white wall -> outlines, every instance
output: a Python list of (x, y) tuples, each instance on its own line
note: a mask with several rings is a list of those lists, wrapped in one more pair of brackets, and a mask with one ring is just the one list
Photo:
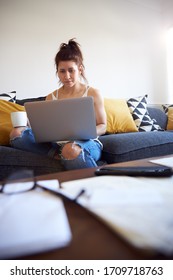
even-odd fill
[(54, 58), (61, 42), (66, 42), (71, 38), (75, 37), (81, 45), (84, 54), (87, 77), (91, 86), (99, 88), (104, 96), (119, 98), (126, 98), (145, 94), (149, 94), (149, 101), (160, 103), (168, 101), (167, 92), (167, 83), (166, 60), (164, 30), (162, 27), (162, 20), (160, 6), (161, 1), (123, 0), (89, 0), (85, 1), (77, 0), (0, 0), (0, 32), (1, 36), (0, 51), (0, 92), (16, 90), (18, 98), (24, 98), (45, 95), (57, 88), (57, 79), (55, 75)]
[(173, 27), (173, 0), (161, 0), (163, 1), (162, 6), (162, 10), (163, 20), (165, 28), (168, 28)]

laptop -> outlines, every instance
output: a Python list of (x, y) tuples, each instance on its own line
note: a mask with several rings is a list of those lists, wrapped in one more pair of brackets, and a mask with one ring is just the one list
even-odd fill
[(50, 142), (78, 140), (84, 140), (93, 139), (97, 137), (96, 128), (96, 120), (95, 115), (93, 97), (80, 97), (82, 98), (63, 99), (46, 101), (28, 102), (24, 104), (31, 128), (32, 128), (36, 142)]

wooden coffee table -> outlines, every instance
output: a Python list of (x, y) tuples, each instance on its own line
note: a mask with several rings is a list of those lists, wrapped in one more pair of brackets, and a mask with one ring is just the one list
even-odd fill
[[(72, 240), (69, 246), (64, 248), (56, 249), (51, 251), (33, 255), (31, 256), (23, 257), (23, 259), (29, 259), (36, 260), (34, 259), (55, 260), (99, 260), (103, 259), (108, 260), (114, 259), (112, 260), (132, 260), (139, 259), (137, 260), (148, 259), (173, 259), (173, 256), (167, 257), (142, 250), (136, 248), (126, 242), (122, 238), (94, 216), (80, 206), (69, 201), (64, 201), (64, 203), (68, 217), (72, 232)], [(58, 179), (60, 183), (66, 181), (79, 179), (83, 178), (94, 177), (95, 168), (91, 168), (87, 169), (61, 172), (37, 177), (37, 179)], [(120, 166), (149, 165), (153, 165), (152, 163), (148, 162), (148, 158), (144, 160), (140, 160), (122, 163), (114, 164), (112, 165)]]

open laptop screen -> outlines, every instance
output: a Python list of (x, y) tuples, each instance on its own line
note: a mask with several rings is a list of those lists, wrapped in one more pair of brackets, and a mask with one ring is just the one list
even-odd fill
[(84, 140), (93, 139), (97, 137), (96, 128), (96, 123), (94, 107), (93, 98), (91, 97), (80, 97), (82, 98), (77, 98), (54, 100), (47, 101), (29, 102), (25, 103), (25, 107), (29, 121), (35, 137), (36, 142), (50, 142), (76, 140)]

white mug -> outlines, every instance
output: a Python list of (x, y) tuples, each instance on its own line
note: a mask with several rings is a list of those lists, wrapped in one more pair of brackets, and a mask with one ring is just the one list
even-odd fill
[(13, 127), (18, 127), (27, 126), (27, 115), (25, 111), (19, 111), (15, 112), (11, 112), (11, 120)]

